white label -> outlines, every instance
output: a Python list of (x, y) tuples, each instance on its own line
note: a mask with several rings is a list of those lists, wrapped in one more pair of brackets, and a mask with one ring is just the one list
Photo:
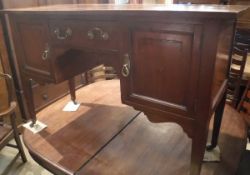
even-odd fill
[(80, 105), (81, 104), (73, 104), (75, 103), (71, 101), (66, 104), (66, 105), (63, 109), (63, 111), (69, 112), (73, 112), (77, 111)]
[(36, 122), (32, 128), (31, 125), (32, 121), (29, 122), (24, 124), (23, 123), (23, 127), (29, 130), (33, 133), (35, 134), (41, 131), (47, 127), (47, 125), (39, 121), (36, 121)]

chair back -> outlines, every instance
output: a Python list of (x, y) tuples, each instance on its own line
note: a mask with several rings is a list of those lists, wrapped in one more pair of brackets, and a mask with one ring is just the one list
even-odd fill
[(248, 53), (248, 49), (247, 48), (241, 49), (237, 47), (234, 47), (233, 50), (233, 52), (231, 60), (230, 76), (232, 76), (234, 78), (238, 77), (241, 78), (243, 74), (245, 66)]
[(244, 71), (248, 53), (248, 49), (247, 48), (243, 48), (243, 50), (235, 46), (233, 49), (233, 52), (231, 56), (231, 65), (229, 75), (229, 80), (227, 92), (227, 101), (235, 108), (239, 100), (240, 88)]
[(243, 44), (244, 45), (248, 45), (248, 49), (250, 46), (250, 34), (249, 30), (239, 30), (239, 28), (236, 32), (235, 39), (235, 45), (236, 45), (240, 44), (239, 45)]
[(13, 101), (13, 90), (12, 79), (10, 75), (2, 73), (1, 71), (0, 73), (0, 112), (5, 110), (9, 108), (10, 106), (11, 101)]

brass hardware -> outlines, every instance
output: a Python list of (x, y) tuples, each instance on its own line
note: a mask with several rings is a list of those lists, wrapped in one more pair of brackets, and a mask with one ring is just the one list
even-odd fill
[(49, 56), (50, 49), (48, 44), (46, 44), (45, 49), (42, 54), (42, 58), (45, 62), (48, 58)]
[(88, 31), (87, 35), (90, 40), (96, 39), (107, 40), (109, 39), (109, 35), (108, 33), (103, 31), (101, 28), (96, 27)]
[(65, 29), (64, 33), (58, 28), (57, 27), (54, 31), (55, 35), (56, 35), (57, 39), (61, 40), (65, 40), (70, 37), (72, 36), (72, 29), (70, 28), (66, 28), (66, 31)]
[(129, 54), (125, 54), (124, 57), (124, 61), (123, 59), (124, 65), (123, 63), (122, 71), (121, 72), (124, 77), (128, 77), (130, 73), (130, 67), (131, 67), (130, 63), (130, 59)]

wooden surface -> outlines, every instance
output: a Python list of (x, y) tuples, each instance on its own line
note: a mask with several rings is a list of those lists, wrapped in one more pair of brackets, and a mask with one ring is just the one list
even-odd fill
[[(45, 167), (58, 173), (71, 174), (76, 171), (80, 174), (89, 175), (127, 175), (131, 174), (136, 175), (171, 175), (175, 174), (182, 175), (187, 175), (189, 170), (190, 157), (191, 153), (191, 139), (185, 134), (180, 126), (174, 123), (151, 123), (144, 114), (136, 116), (137, 112), (129, 107), (122, 105), (120, 100), (119, 81), (115, 80), (111, 80), (92, 84), (77, 91), (78, 96), (78, 100), (81, 104), (79, 111), (70, 113), (60, 111), (71, 97), (67, 96), (41, 111), (38, 115), (39, 120), (47, 124), (48, 128), (38, 134), (33, 134), (26, 130), (24, 133), (24, 142), (35, 159)], [(227, 106), (225, 110), (219, 144), (222, 152), (222, 161), (219, 163), (203, 163), (202, 168), (201, 175), (234, 175), (237, 168), (241, 152), (244, 148), (246, 135), (244, 122), (240, 115), (233, 109)], [(128, 125), (124, 128), (127, 123)]]
[(189, 3), (194, 4), (220, 4), (220, 0), (173, 0), (175, 4), (185, 4)]
[(56, 166), (61, 167), (67, 172), (71, 173), (76, 171), (96, 153), (100, 149), (132, 119), (139, 113), (130, 107), (121, 104), (120, 100), (119, 81), (115, 80), (111, 80), (109, 81), (104, 81), (89, 85), (77, 92), (78, 97), (77, 101), (82, 104), (77, 112), (63, 112), (62, 110), (65, 104), (70, 101), (69, 97), (65, 97), (56, 103), (49, 106), (40, 112), (38, 115), (39, 120), (48, 125), (48, 128), (38, 134), (35, 135), (25, 129), (24, 136), (24, 140), (25, 144), (31, 152), (44, 158), (52, 162)]
[[(0, 77), (0, 111), (6, 110), (8, 107), (8, 101), (9, 101), (8, 97), (8, 93), (6, 85), (6, 80)], [(2, 69), (1, 59), (0, 62), (0, 72), (4, 73), (3, 72), (3, 67)]]
[[(181, 125), (183, 129), (192, 140), (192, 147), (190, 175), (200, 175), (200, 167), (206, 146), (206, 142), (208, 131), (208, 124), (214, 111), (216, 112), (215, 128), (211, 145), (216, 147), (218, 134), (224, 107), (224, 97), (227, 81), (227, 69), (230, 61), (229, 56), (237, 16), (242, 14), (248, 8), (244, 6), (230, 6), (160, 5), (61, 5), (32, 8), (5, 10), (9, 15), (15, 46), (18, 64), (23, 77), (23, 85), (27, 87), (24, 93), (27, 99), (34, 99), (30, 89), (30, 78), (42, 83), (59, 83), (63, 81), (67, 81), (80, 73), (85, 72), (98, 65), (113, 66), (120, 78), (122, 102), (131, 106), (145, 113), (149, 120), (153, 122), (175, 122)], [(27, 101), (32, 121), (37, 121), (32, 100)], [(36, 45), (33, 44), (36, 39)]]
[[(99, 153), (78, 173), (81, 175), (127, 175), (131, 174), (136, 175), (150, 175), (154, 174), (161, 175), (188, 175), (191, 150), (191, 141), (183, 131), (181, 127), (174, 123), (152, 123), (148, 121), (145, 115), (141, 114)], [(221, 152), (222, 161), (219, 163), (203, 163), (200, 175), (234, 175), (237, 170), (241, 154), (245, 147), (246, 136), (245, 125), (243, 120), (239, 113), (229, 106), (226, 106), (221, 131), (219, 145)], [(210, 125), (210, 133), (212, 128)]]
[(85, 3), (106, 3), (109, 1), (107, 0), (21, 0), (23, 1), (17, 0), (1, 0), (3, 4), (4, 8), (16, 8), (25, 7), (29, 7), (34, 6), (32, 7), (46, 5), (65, 4), (69, 4)]
[[(3, 39), (4, 33), (3, 35), (2, 23), (0, 26), (0, 45), (2, 66), (3, 64), (5, 73), (14, 74), (14, 80), (17, 79), (16, 82), (17, 86), (16, 87), (16, 91), (18, 95), (19, 104), (21, 108), (21, 115), (18, 111), (17, 116), (21, 122), (21, 117), (25, 118), (31, 115), (27, 112), (27, 108), (23, 94), (24, 88), (21, 83), (21, 79), (19, 69), (16, 64), (16, 59), (11, 58), (10, 64), (13, 72), (11, 72), (9, 64), (9, 60), (5, 44)], [(68, 87), (66, 82), (56, 85), (52, 84), (40, 85), (34, 81), (33, 91), (34, 95), (34, 100), (36, 112), (53, 102), (57, 99), (67, 94), (68, 92)], [(19, 8), (51, 5), (69, 3), (108, 3), (104, 0), (21, 0), (23, 1), (17, 0), (0, 0), (0, 6), (3, 8)], [(76, 76), (76, 86), (79, 87), (78, 85), (84, 85), (85, 81), (78, 79), (82, 79), (82, 75)], [(0, 94), (6, 92), (1, 89)], [(1, 104), (4, 101), (0, 101)]]
[(169, 11), (174, 12), (178, 11), (187, 12), (201, 12), (206, 13), (204, 12), (217, 13), (221, 13), (236, 14), (242, 11), (247, 9), (249, 7), (237, 5), (230, 5), (226, 6), (220, 5), (207, 5), (205, 9), (203, 5), (181, 5), (175, 4), (171, 5), (157, 4), (130, 4), (126, 5), (126, 4), (121, 5), (115, 4), (68, 4), (66, 5), (52, 5), (48, 6), (32, 7), (23, 8), (11, 9), (6, 9), (3, 11), (10, 12), (45, 12), (51, 12), (55, 13), (60, 12), (76, 12), (93, 11), (91, 12), (100, 11), (98, 12), (105, 11), (126, 11), (130, 12), (137, 11), (144, 11), (151, 12), (149, 11), (158, 12), (165, 12)]

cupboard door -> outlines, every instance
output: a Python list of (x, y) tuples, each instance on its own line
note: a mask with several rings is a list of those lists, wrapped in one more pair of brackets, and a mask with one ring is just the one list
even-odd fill
[[(200, 32), (195, 33), (195, 27), (181, 26), (166, 27), (162, 26), (158, 29), (147, 28), (149, 29), (136, 29), (132, 31), (132, 45), (132, 49), (128, 63), (128, 58), (124, 58), (123, 75), (122, 81), (125, 81), (125, 89), (123, 89), (123, 94), (122, 98), (125, 103), (132, 103), (137, 104), (144, 109), (146, 107), (152, 107), (157, 110), (175, 112), (186, 116), (190, 116), (194, 113), (195, 93), (197, 88), (198, 76), (199, 52), (198, 46), (199, 46)], [(181, 32), (182, 28), (187, 28), (190, 32)], [(126, 79), (124, 77), (129, 70), (129, 75)], [(125, 65), (129, 65), (127, 69)]]
[(49, 31), (48, 25), (46, 21), (38, 19), (33, 19), (35, 20), (29, 20), (19, 21), (17, 24), (20, 46), (19, 52), (21, 52), (22, 53), (17, 53), (20, 57), (22, 71), (23, 71), (27, 74), (28, 74), (32, 77), (36, 77), (51, 78), (50, 55)]

